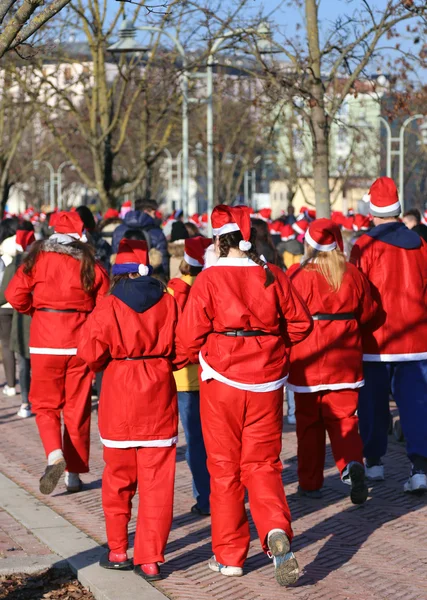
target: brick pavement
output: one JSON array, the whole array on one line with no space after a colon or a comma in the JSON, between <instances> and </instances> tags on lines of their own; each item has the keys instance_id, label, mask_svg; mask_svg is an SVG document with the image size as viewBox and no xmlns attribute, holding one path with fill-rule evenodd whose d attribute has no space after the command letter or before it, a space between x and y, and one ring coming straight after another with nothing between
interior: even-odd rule
<instances>
[{"instance_id":1,"label":"brick pavement","mask_svg":"<svg viewBox=\"0 0 427 600\"><path fill-rule=\"evenodd\" d=\"M427 600L427 496L419 498L404 495L401 488L409 472L403 446L392 441L386 461L387 481L373 486L368 502L363 507L355 507L347 500L348 489L340 481L328 451L325 475L325 495L322 501L301 500L296 494L296 442L294 429L285 424L283 438L284 481L294 519L295 547L303 574L297 586L291 589L281 589L274 583L271 564L260 551L253 525L251 548L243 579L229 579L210 572L205 565L211 554L209 520L199 520L187 512L192 504L191 482L184 455L185 447L182 435L178 450L175 505L175 516L164 569L167 576L157 587L173 600L272 600L278 597L299 600ZM0 399L0 470L101 543L105 542L101 503L102 452L96 431L96 411L93 418L91 474L83 476L85 491L69 497L59 485L53 497L44 498L38 492L38 479L44 468L44 457L38 438L34 419L22 420L14 415L20 402L18 398Z\"/></svg>"},{"instance_id":2,"label":"brick pavement","mask_svg":"<svg viewBox=\"0 0 427 600\"><path fill-rule=\"evenodd\" d=\"M2 559L15 558L13 559L32 556L48 556L52 552L43 544L27 529L6 512L0 508L0 568Z\"/></svg>"}]
</instances>

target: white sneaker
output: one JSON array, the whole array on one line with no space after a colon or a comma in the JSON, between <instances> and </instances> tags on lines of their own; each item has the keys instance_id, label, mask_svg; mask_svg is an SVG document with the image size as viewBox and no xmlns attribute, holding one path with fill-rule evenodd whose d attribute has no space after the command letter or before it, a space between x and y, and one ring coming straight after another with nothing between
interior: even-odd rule
<instances>
[{"instance_id":1,"label":"white sneaker","mask_svg":"<svg viewBox=\"0 0 427 600\"><path fill-rule=\"evenodd\" d=\"M374 465L370 467L369 468L366 464L365 467L365 471L367 479L371 481L384 481L385 479L384 469L384 465Z\"/></svg>"},{"instance_id":2,"label":"white sneaker","mask_svg":"<svg viewBox=\"0 0 427 600\"><path fill-rule=\"evenodd\" d=\"M215 555L208 561L208 566L212 571L221 573L222 575L230 577L241 577L243 574L243 568L234 566L229 566L221 565L216 559Z\"/></svg>"},{"instance_id":3,"label":"white sneaker","mask_svg":"<svg viewBox=\"0 0 427 600\"><path fill-rule=\"evenodd\" d=\"M81 491L83 485L81 480L79 474L66 471L64 475L64 479L67 490L70 493L76 493Z\"/></svg>"},{"instance_id":4,"label":"white sneaker","mask_svg":"<svg viewBox=\"0 0 427 600\"><path fill-rule=\"evenodd\" d=\"M10 387L7 385L6 384L3 388L3 394L6 396L11 397L16 396L16 388L14 387Z\"/></svg>"},{"instance_id":5,"label":"white sneaker","mask_svg":"<svg viewBox=\"0 0 427 600\"><path fill-rule=\"evenodd\" d=\"M18 416L25 419L26 418L28 418L32 416L32 413L30 407L27 405L21 405L21 406L18 412L17 411L17 416Z\"/></svg>"},{"instance_id":6,"label":"white sneaker","mask_svg":"<svg viewBox=\"0 0 427 600\"><path fill-rule=\"evenodd\" d=\"M415 472L410 476L408 480L404 485L404 492L409 493L422 493L427 491L427 477L426 473L421 472Z\"/></svg>"}]
</instances>

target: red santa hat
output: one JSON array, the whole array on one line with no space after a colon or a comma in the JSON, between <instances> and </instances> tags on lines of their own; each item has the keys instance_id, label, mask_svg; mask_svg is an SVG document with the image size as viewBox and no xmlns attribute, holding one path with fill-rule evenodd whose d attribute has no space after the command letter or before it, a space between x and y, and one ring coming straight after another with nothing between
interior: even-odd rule
<instances>
[{"instance_id":1,"label":"red santa hat","mask_svg":"<svg viewBox=\"0 0 427 600\"><path fill-rule=\"evenodd\" d=\"M23 252L32 244L36 241L35 236L33 231L21 230L17 230L16 235L16 248L19 252Z\"/></svg>"},{"instance_id":2,"label":"red santa hat","mask_svg":"<svg viewBox=\"0 0 427 600\"><path fill-rule=\"evenodd\" d=\"M108 219L112 219L119 218L119 211L113 208L109 208L105 213L103 218L106 220Z\"/></svg>"},{"instance_id":3,"label":"red santa hat","mask_svg":"<svg viewBox=\"0 0 427 600\"><path fill-rule=\"evenodd\" d=\"M399 216L401 212L401 206L398 195L398 191L395 183L390 177L381 177L375 181L371 187L368 195L370 204L370 214L377 217L392 217Z\"/></svg>"},{"instance_id":4,"label":"red santa hat","mask_svg":"<svg viewBox=\"0 0 427 600\"><path fill-rule=\"evenodd\" d=\"M337 248L337 232L336 225L329 219L321 218L311 223L305 235L305 242L309 244L313 248L318 251L323 252L331 251Z\"/></svg>"},{"instance_id":5,"label":"red santa hat","mask_svg":"<svg viewBox=\"0 0 427 600\"><path fill-rule=\"evenodd\" d=\"M257 218L262 220L268 223L271 219L272 209L270 208L264 208L259 211L252 216L255 218Z\"/></svg>"},{"instance_id":6,"label":"red santa hat","mask_svg":"<svg viewBox=\"0 0 427 600\"><path fill-rule=\"evenodd\" d=\"M239 244L239 248L243 253L248 251L253 247L250 241L251 233L251 208L244 206L231 207L226 205L219 205L214 208L211 218L213 231L213 236L219 236L233 232L240 231L243 238Z\"/></svg>"},{"instance_id":7,"label":"red santa hat","mask_svg":"<svg viewBox=\"0 0 427 600\"><path fill-rule=\"evenodd\" d=\"M341 226L344 231L353 231L354 221L354 216L347 216L349 217L344 217L342 221Z\"/></svg>"},{"instance_id":8,"label":"red santa hat","mask_svg":"<svg viewBox=\"0 0 427 600\"><path fill-rule=\"evenodd\" d=\"M146 241L142 240L132 240L123 238L120 242L115 263L112 268L113 275L121 275L131 273L137 273L141 276L148 276L152 271L149 262L149 250Z\"/></svg>"},{"instance_id":9,"label":"red santa hat","mask_svg":"<svg viewBox=\"0 0 427 600\"><path fill-rule=\"evenodd\" d=\"M361 214L357 214L354 216L353 227L354 231L365 231L369 230L371 222L371 221L369 217Z\"/></svg>"},{"instance_id":10,"label":"red santa hat","mask_svg":"<svg viewBox=\"0 0 427 600\"><path fill-rule=\"evenodd\" d=\"M293 230L297 232L296 233L301 235L305 235L310 225L308 221L304 219L302 219L295 222L292 226Z\"/></svg>"},{"instance_id":11,"label":"red santa hat","mask_svg":"<svg viewBox=\"0 0 427 600\"><path fill-rule=\"evenodd\" d=\"M212 240L201 236L196 236L198 237L189 238L185 240L184 258L185 262L191 266L198 267L204 267L204 259L205 253L208 247L212 244Z\"/></svg>"},{"instance_id":12,"label":"red santa hat","mask_svg":"<svg viewBox=\"0 0 427 600\"><path fill-rule=\"evenodd\" d=\"M50 225L53 226L56 234L61 234L73 237L79 240L83 240L83 236L84 224L77 212L67 212L64 211L53 214L50 221Z\"/></svg>"},{"instance_id":13,"label":"red santa hat","mask_svg":"<svg viewBox=\"0 0 427 600\"><path fill-rule=\"evenodd\" d=\"M294 230L291 225L287 224L283 224L280 230L281 241L285 241L284 242L292 240L296 238L296 234Z\"/></svg>"},{"instance_id":14,"label":"red santa hat","mask_svg":"<svg viewBox=\"0 0 427 600\"><path fill-rule=\"evenodd\" d=\"M199 214L196 213L189 218L189 222L199 227L200 223L200 219L201 219Z\"/></svg>"}]
</instances>

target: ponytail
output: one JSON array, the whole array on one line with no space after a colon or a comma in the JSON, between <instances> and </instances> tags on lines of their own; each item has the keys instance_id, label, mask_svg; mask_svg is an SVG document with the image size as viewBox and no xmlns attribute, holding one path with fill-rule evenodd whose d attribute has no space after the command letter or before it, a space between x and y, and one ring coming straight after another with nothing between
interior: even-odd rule
<instances>
[{"instance_id":1,"label":"ponytail","mask_svg":"<svg viewBox=\"0 0 427 600\"><path fill-rule=\"evenodd\" d=\"M301 264L302 269L303 268L317 269L327 281L332 290L335 292L339 291L347 268L346 256L337 248L331 251L325 252L320 252L315 250L310 246L306 245L306 254L304 260Z\"/></svg>"},{"instance_id":2,"label":"ponytail","mask_svg":"<svg viewBox=\"0 0 427 600\"><path fill-rule=\"evenodd\" d=\"M252 245L251 249L245 252L247 257L265 270L266 277L264 287L267 288L276 281L274 273L270 269L267 262L261 259L261 258L256 251L256 230L252 227L250 241ZM239 242L244 240L240 231L230 233L219 236L219 247L220 257L227 257L231 248L239 249Z\"/></svg>"}]
</instances>

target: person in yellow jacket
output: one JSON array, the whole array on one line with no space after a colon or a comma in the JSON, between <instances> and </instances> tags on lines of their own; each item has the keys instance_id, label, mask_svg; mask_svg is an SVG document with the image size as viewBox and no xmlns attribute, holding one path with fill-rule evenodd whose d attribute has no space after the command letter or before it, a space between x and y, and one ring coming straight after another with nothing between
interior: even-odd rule
<instances>
[{"instance_id":1,"label":"person in yellow jacket","mask_svg":"<svg viewBox=\"0 0 427 600\"><path fill-rule=\"evenodd\" d=\"M182 423L187 444L186 459L193 477L193 493L197 503L191 509L192 513L202 516L210 515L209 497L210 493L210 478L206 463L207 457L202 433L199 402L199 382L198 373L199 365L192 364L174 373L178 395L178 405L180 417ZM185 239L185 246L184 257L180 265L181 278L171 279L168 285L168 292L174 296L181 311L183 311L192 286L197 276L202 270L204 263L204 255L207 248L213 241L202 237Z\"/></svg>"}]
</instances>

